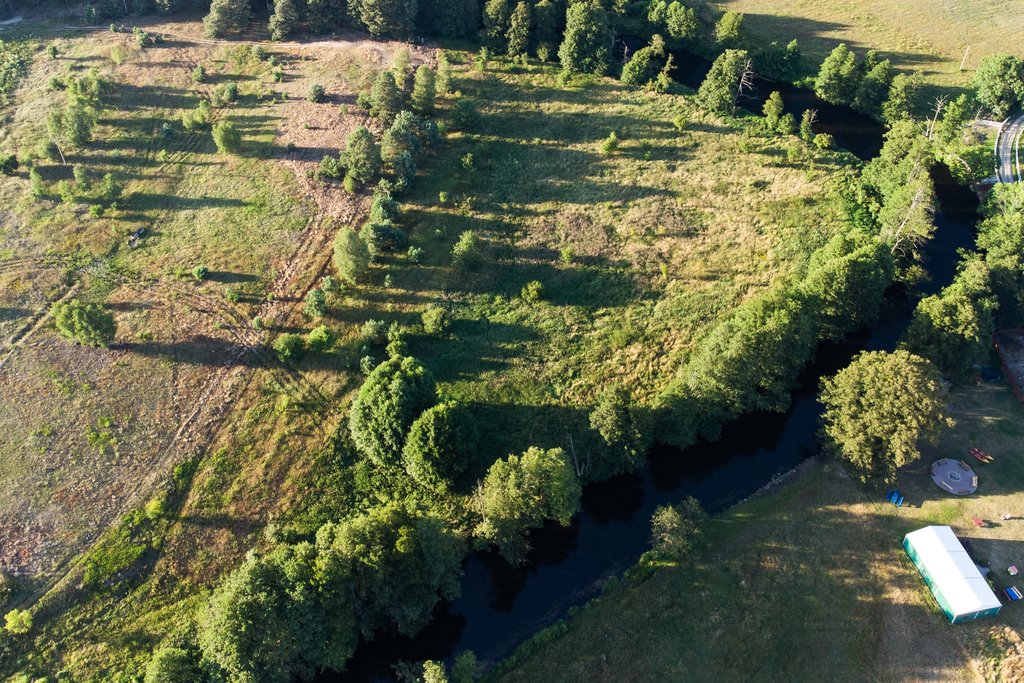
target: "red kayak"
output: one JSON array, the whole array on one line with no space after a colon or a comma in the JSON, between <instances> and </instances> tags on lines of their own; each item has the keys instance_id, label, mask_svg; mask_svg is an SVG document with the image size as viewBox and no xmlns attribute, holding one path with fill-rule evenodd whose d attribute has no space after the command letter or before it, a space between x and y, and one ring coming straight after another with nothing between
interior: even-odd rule
<instances>
[{"instance_id":1,"label":"red kayak","mask_svg":"<svg viewBox=\"0 0 1024 683\"><path fill-rule=\"evenodd\" d=\"M987 464L992 462L993 460L992 456L982 450L978 448L974 447L969 449L969 453L974 457L980 461Z\"/></svg>"}]
</instances>

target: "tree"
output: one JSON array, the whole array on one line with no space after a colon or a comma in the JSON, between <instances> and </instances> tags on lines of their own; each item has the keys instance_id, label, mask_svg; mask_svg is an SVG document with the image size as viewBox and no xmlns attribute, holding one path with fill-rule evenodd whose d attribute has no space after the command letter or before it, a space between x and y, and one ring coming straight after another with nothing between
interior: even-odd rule
<instances>
[{"instance_id":1,"label":"tree","mask_svg":"<svg viewBox=\"0 0 1024 683\"><path fill-rule=\"evenodd\" d=\"M819 317L819 337L824 340L838 341L873 321L879 313L885 292L892 280L894 267L892 255L887 245L875 239L856 233L846 235L836 235L823 247L814 253L801 287L804 294L815 299Z\"/></svg>"},{"instance_id":2,"label":"tree","mask_svg":"<svg viewBox=\"0 0 1024 683\"><path fill-rule=\"evenodd\" d=\"M352 228L342 226L338 231L333 243L333 262L339 276L345 281L356 284L362 281L369 269L371 257L366 243Z\"/></svg>"},{"instance_id":3,"label":"tree","mask_svg":"<svg viewBox=\"0 0 1024 683\"><path fill-rule=\"evenodd\" d=\"M212 130L212 136L215 144L219 152L223 154L237 154L241 150L242 142L241 134L231 121L222 121L213 125Z\"/></svg>"},{"instance_id":4,"label":"tree","mask_svg":"<svg viewBox=\"0 0 1024 683\"><path fill-rule=\"evenodd\" d=\"M277 41L283 40L291 35L298 23L299 19L299 15L293 0L274 0L274 12L270 19L268 26L272 40Z\"/></svg>"},{"instance_id":5,"label":"tree","mask_svg":"<svg viewBox=\"0 0 1024 683\"><path fill-rule=\"evenodd\" d=\"M307 96L307 100L313 103L321 103L325 101L326 97L325 87L320 84L313 84L310 88L309 92Z\"/></svg>"},{"instance_id":6,"label":"tree","mask_svg":"<svg viewBox=\"0 0 1024 683\"><path fill-rule=\"evenodd\" d=\"M455 660L452 666L451 677L453 683L474 683L478 674L479 667L475 652L468 650L461 653Z\"/></svg>"},{"instance_id":7,"label":"tree","mask_svg":"<svg viewBox=\"0 0 1024 683\"><path fill-rule=\"evenodd\" d=\"M860 86L861 73L857 65L855 55L849 50L845 44L839 44L822 63L815 81L814 89L818 96L828 102L835 104L851 104Z\"/></svg>"},{"instance_id":8,"label":"tree","mask_svg":"<svg viewBox=\"0 0 1024 683\"><path fill-rule=\"evenodd\" d=\"M375 38L387 37L404 38L411 36L414 30L417 13L417 0L354 0L350 5L350 12L367 31Z\"/></svg>"},{"instance_id":9,"label":"tree","mask_svg":"<svg viewBox=\"0 0 1024 683\"><path fill-rule=\"evenodd\" d=\"M721 45L728 48L736 48L742 44L742 36L743 14L731 11L726 11L718 21L715 29L716 41Z\"/></svg>"},{"instance_id":10,"label":"tree","mask_svg":"<svg viewBox=\"0 0 1024 683\"><path fill-rule=\"evenodd\" d=\"M861 82L852 103L853 108L868 115L878 115L891 87L892 75L892 67L890 61L887 59L877 63L866 73Z\"/></svg>"},{"instance_id":11,"label":"tree","mask_svg":"<svg viewBox=\"0 0 1024 683\"><path fill-rule=\"evenodd\" d=\"M677 505L662 505L655 509L651 521L651 544L658 556L678 562L684 561L694 549L700 545L708 517L699 502L693 496L689 496Z\"/></svg>"},{"instance_id":12,"label":"tree","mask_svg":"<svg viewBox=\"0 0 1024 683\"><path fill-rule=\"evenodd\" d=\"M413 89L411 97L411 103L413 111L422 116L430 115L434 110L436 94L435 72L426 65L420 65L415 72Z\"/></svg>"},{"instance_id":13,"label":"tree","mask_svg":"<svg viewBox=\"0 0 1024 683\"><path fill-rule=\"evenodd\" d=\"M190 653L183 649L176 647L161 647L155 651L146 668L144 683L193 683L202 679L202 675L195 659Z\"/></svg>"},{"instance_id":14,"label":"tree","mask_svg":"<svg viewBox=\"0 0 1024 683\"><path fill-rule=\"evenodd\" d=\"M817 341L818 309L816 300L779 285L737 307L732 315L713 327L698 344L680 373L685 393L699 407L694 430L708 438L717 438L723 423L744 413L756 410L780 412L788 408L799 372L810 357Z\"/></svg>"},{"instance_id":15,"label":"tree","mask_svg":"<svg viewBox=\"0 0 1024 683\"><path fill-rule=\"evenodd\" d=\"M637 470L643 462L647 445L635 415L630 407L630 398L628 393L622 386L613 386L603 392L596 406L589 416L590 427L596 435L595 444L595 456L584 473L590 480L599 481L621 474Z\"/></svg>"},{"instance_id":16,"label":"tree","mask_svg":"<svg viewBox=\"0 0 1024 683\"><path fill-rule=\"evenodd\" d=\"M50 111L46 118L47 130L52 140L63 149L71 149L80 148L91 139L92 133L96 120L96 113L93 108L77 100L70 99L63 108Z\"/></svg>"},{"instance_id":17,"label":"tree","mask_svg":"<svg viewBox=\"0 0 1024 683\"><path fill-rule=\"evenodd\" d=\"M497 461L490 467L474 498L474 506L482 518L475 530L476 538L497 545L500 554L510 563L517 564L523 560L528 549L527 532L542 525L549 518L566 527L579 509L581 487L569 461L562 449L543 450L532 446L520 456L512 455Z\"/></svg>"},{"instance_id":18,"label":"tree","mask_svg":"<svg viewBox=\"0 0 1024 683\"><path fill-rule=\"evenodd\" d=\"M529 47L531 24L531 17L530 4L523 0L518 3L511 16L509 28L506 35L507 41L507 55L512 58L525 58Z\"/></svg>"},{"instance_id":19,"label":"tree","mask_svg":"<svg viewBox=\"0 0 1024 683\"><path fill-rule=\"evenodd\" d=\"M397 86L394 75L391 71L380 71L376 78L370 96L370 115L378 119L385 125L389 125L403 108L402 95Z\"/></svg>"},{"instance_id":20,"label":"tree","mask_svg":"<svg viewBox=\"0 0 1024 683\"><path fill-rule=\"evenodd\" d=\"M439 662L428 660L423 663L423 674L422 679L423 683L451 683L443 662Z\"/></svg>"},{"instance_id":21,"label":"tree","mask_svg":"<svg viewBox=\"0 0 1024 683\"><path fill-rule=\"evenodd\" d=\"M536 56L542 61L548 61L556 55L560 36L558 29L559 20L557 8L552 0L541 0L534 8L534 28L536 44Z\"/></svg>"},{"instance_id":22,"label":"tree","mask_svg":"<svg viewBox=\"0 0 1024 683\"><path fill-rule=\"evenodd\" d=\"M658 35L654 35L651 44L636 51L623 68L621 76L622 82L633 85L645 85L656 77L660 67L659 58L665 54L664 40Z\"/></svg>"},{"instance_id":23,"label":"tree","mask_svg":"<svg viewBox=\"0 0 1024 683\"><path fill-rule=\"evenodd\" d=\"M892 352L861 352L846 369L823 381L820 401L823 405L823 444L826 449L849 464L862 482L877 479L887 482L895 481L897 469L920 458L919 444L926 441L936 443L944 428L953 424L947 413L945 403L946 390L935 367L925 359L903 350Z\"/></svg>"},{"instance_id":24,"label":"tree","mask_svg":"<svg viewBox=\"0 0 1024 683\"><path fill-rule=\"evenodd\" d=\"M396 356L384 361L372 371L360 389L352 405L349 418L349 426L356 448L379 466L398 464L410 427L419 415L434 404L436 397L436 385L432 374L411 357Z\"/></svg>"},{"instance_id":25,"label":"tree","mask_svg":"<svg viewBox=\"0 0 1024 683\"><path fill-rule=\"evenodd\" d=\"M204 31L209 38L220 38L230 33L242 31L248 23L250 18L249 0L212 0L209 12L203 21Z\"/></svg>"},{"instance_id":26,"label":"tree","mask_svg":"<svg viewBox=\"0 0 1024 683\"><path fill-rule=\"evenodd\" d=\"M481 12L478 0L419 0L418 5L419 13L416 24L419 28L429 34L450 38L468 38L477 37L480 26Z\"/></svg>"},{"instance_id":27,"label":"tree","mask_svg":"<svg viewBox=\"0 0 1024 683\"><path fill-rule=\"evenodd\" d=\"M479 239L474 231L468 230L461 233L459 239L452 249L452 258L454 267L459 270L473 270L478 267L482 259L481 249Z\"/></svg>"},{"instance_id":28,"label":"tree","mask_svg":"<svg viewBox=\"0 0 1024 683\"><path fill-rule=\"evenodd\" d=\"M304 14L306 23L311 31L317 33L325 33L341 22L346 12L343 4L338 0L307 0Z\"/></svg>"},{"instance_id":29,"label":"tree","mask_svg":"<svg viewBox=\"0 0 1024 683\"><path fill-rule=\"evenodd\" d=\"M99 347L108 346L112 343L116 333L116 324L113 316L97 304L87 304L76 299L66 302L55 303L51 309L57 331L61 336L85 345Z\"/></svg>"},{"instance_id":30,"label":"tree","mask_svg":"<svg viewBox=\"0 0 1024 683\"><path fill-rule=\"evenodd\" d=\"M740 50L727 50L716 58L698 91L697 96L698 101L707 109L717 114L730 115L734 113L736 108L735 104L743 83L744 76L749 64L748 52Z\"/></svg>"},{"instance_id":31,"label":"tree","mask_svg":"<svg viewBox=\"0 0 1024 683\"><path fill-rule=\"evenodd\" d=\"M763 112L765 119L765 125L768 130L772 132L779 132L780 124L784 111L784 104L781 96L778 91L773 91L766 101L763 107Z\"/></svg>"},{"instance_id":32,"label":"tree","mask_svg":"<svg viewBox=\"0 0 1024 683\"><path fill-rule=\"evenodd\" d=\"M406 471L417 482L430 489L444 491L467 470L477 451L478 435L475 417L464 407L450 402L440 404L427 409L412 423L402 454Z\"/></svg>"},{"instance_id":33,"label":"tree","mask_svg":"<svg viewBox=\"0 0 1024 683\"><path fill-rule=\"evenodd\" d=\"M444 97L450 94L452 79L450 62L443 52L438 57L438 63L435 82L436 89L436 93Z\"/></svg>"},{"instance_id":34,"label":"tree","mask_svg":"<svg viewBox=\"0 0 1024 683\"><path fill-rule=\"evenodd\" d=\"M0 171L3 175L12 176L15 174L19 166L19 162L16 155L12 153L0 153Z\"/></svg>"},{"instance_id":35,"label":"tree","mask_svg":"<svg viewBox=\"0 0 1024 683\"><path fill-rule=\"evenodd\" d=\"M509 30L510 13L508 0L486 0L483 12L483 24L482 43L495 53L504 53L507 47L507 40L506 35Z\"/></svg>"},{"instance_id":36,"label":"tree","mask_svg":"<svg viewBox=\"0 0 1024 683\"><path fill-rule=\"evenodd\" d=\"M979 258L967 262L953 283L939 294L924 298L918 304L904 338L904 348L931 361L945 376L958 381L965 379L971 367L984 362L987 357L995 329L993 315L997 303L992 296L989 269Z\"/></svg>"},{"instance_id":37,"label":"tree","mask_svg":"<svg viewBox=\"0 0 1024 683\"><path fill-rule=\"evenodd\" d=\"M263 558L250 553L239 568L230 573L218 587L198 618L198 643L205 659L221 668L230 681L260 681L287 683L295 678L309 678L317 669L343 666L357 643L356 622L351 601L351 585L343 571L320 560L317 549L310 543L280 546Z\"/></svg>"},{"instance_id":38,"label":"tree","mask_svg":"<svg viewBox=\"0 0 1024 683\"><path fill-rule=\"evenodd\" d=\"M428 623L438 600L452 600L458 596L464 545L446 523L434 516L414 513L395 502L339 523L324 525L317 533L316 542L324 572L337 572L346 578L346 591L352 596L362 633L369 638L376 629L393 629L404 635L414 635Z\"/></svg>"},{"instance_id":39,"label":"tree","mask_svg":"<svg viewBox=\"0 0 1024 683\"><path fill-rule=\"evenodd\" d=\"M690 41L697 37L698 28L695 10L683 4L677 0L668 5L665 26L670 37L675 40Z\"/></svg>"},{"instance_id":40,"label":"tree","mask_svg":"<svg viewBox=\"0 0 1024 683\"><path fill-rule=\"evenodd\" d=\"M566 18L566 27L563 40L558 53L563 70L568 73L582 74L586 73L603 75L609 67L611 35L606 12L598 3L581 0L570 4Z\"/></svg>"},{"instance_id":41,"label":"tree","mask_svg":"<svg viewBox=\"0 0 1024 683\"><path fill-rule=\"evenodd\" d=\"M973 81L977 99L992 112L995 117L1000 119L1008 116L1015 106L1024 101L1024 63L1019 57L1004 53L986 57L979 66Z\"/></svg>"},{"instance_id":42,"label":"tree","mask_svg":"<svg viewBox=\"0 0 1024 683\"><path fill-rule=\"evenodd\" d=\"M801 139L808 143L812 142L814 137L813 124L817 111L808 109L803 111L799 130L799 134Z\"/></svg>"},{"instance_id":43,"label":"tree","mask_svg":"<svg viewBox=\"0 0 1024 683\"><path fill-rule=\"evenodd\" d=\"M342 164L347 169L346 180L359 184L369 183L379 173L382 163L380 149L368 129L361 126L352 132L347 139L346 147L342 155Z\"/></svg>"},{"instance_id":44,"label":"tree","mask_svg":"<svg viewBox=\"0 0 1024 683\"><path fill-rule=\"evenodd\" d=\"M920 74L916 72L912 75L898 74L892 79L887 99L882 106L882 118L891 126L902 120L910 118L913 105L921 88L922 78Z\"/></svg>"}]
</instances>

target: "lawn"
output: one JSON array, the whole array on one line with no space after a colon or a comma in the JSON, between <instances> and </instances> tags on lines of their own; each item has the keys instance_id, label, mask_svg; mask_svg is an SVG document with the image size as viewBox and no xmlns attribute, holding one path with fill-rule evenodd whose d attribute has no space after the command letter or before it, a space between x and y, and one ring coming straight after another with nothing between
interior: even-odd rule
<instances>
[{"instance_id":1,"label":"lawn","mask_svg":"<svg viewBox=\"0 0 1024 683\"><path fill-rule=\"evenodd\" d=\"M982 386L954 390L951 405L958 425L916 465L902 472L898 484L911 506L900 509L881 502L883 491L857 485L834 461L811 461L778 490L755 498L720 515L710 523L707 546L688 565L643 568L571 617L565 635L525 650L511 660L511 671L496 678L501 681L566 680L627 681L663 680L938 680L1013 679L1023 662L1015 647L1024 618L1018 606L1009 606L995 619L950 627L901 547L903 534L929 524L948 524L971 544L978 560L992 565L997 587L1010 584L1005 566L1024 562L1024 463L1024 410L1005 387ZM966 447L977 444L997 455L993 465L978 467L980 482L977 494L956 500L937 489L928 476L928 465L939 456L966 457ZM991 521L989 528L976 529L969 520L974 515ZM1016 518L1003 523L999 518L1005 511Z\"/></svg>"},{"instance_id":2,"label":"lawn","mask_svg":"<svg viewBox=\"0 0 1024 683\"><path fill-rule=\"evenodd\" d=\"M930 85L953 89L967 85L981 59L994 53L1009 52L1024 56L1024 49L1019 42L1006 38L1024 32L1024 3L1019 0L977 0L965 3L958 0L917 0L913 2L893 2L885 0L840 0L824 3L811 0L727 0L715 3L720 9L745 13L745 29L754 42L776 40L784 43L794 38L798 40L808 68L815 70L827 54L840 42L861 52L874 49L892 59L895 65L908 71L921 70ZM963 72L959 67L968 47L970 52Z\"/></svg>"}]
</instances>

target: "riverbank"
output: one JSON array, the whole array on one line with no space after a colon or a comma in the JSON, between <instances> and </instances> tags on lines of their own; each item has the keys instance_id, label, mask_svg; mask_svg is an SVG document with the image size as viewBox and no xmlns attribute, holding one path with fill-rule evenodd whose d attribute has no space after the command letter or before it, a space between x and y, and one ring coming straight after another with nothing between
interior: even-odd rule
<instances>
[{"instance_id":1,"label":"riverbank","mask_svg":"<svg viewBox=\"0 0 1024 683\"><path fill-rule=\"evenodd\" d=\"M1010 633L1024 628L1024 613L1010 605L996 619L955 627L948 625L899 544L905 532L930 524L948 524L970 542L979 560L992 563L999 584L1009 581L1005 566L1023 561L1024 520L999 521L1002 513L1024 517L1024 409L1003 384L954 390L950 404L959 424L920 463L903 472L898 484L912 507L900 509L882 502L882 492L858 486L835 462L815 460L771 495L757 496L717 516L708 527L708 545L686 566L639 566L615 587L583 608L560 629L565 633L510 657L508 673L495 678L504 682L543 680L557 681L742 680L973 680L1005 674L1020 663ZM937 456L959 457L969 445L981 445L997 456L992 466L979 466L979 493L955 499L937 490L927 477L928 464ZM990 522L987 528L976 528L970 520L975 515Z\"/></svg>"}]
</instances>

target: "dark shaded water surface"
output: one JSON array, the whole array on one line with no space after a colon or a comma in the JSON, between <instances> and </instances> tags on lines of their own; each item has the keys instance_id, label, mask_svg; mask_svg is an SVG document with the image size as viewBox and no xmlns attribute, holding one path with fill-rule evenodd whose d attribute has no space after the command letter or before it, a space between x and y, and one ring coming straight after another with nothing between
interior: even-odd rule
<instances>
[{"instance_id":1,"label":"dark shaded water surface","mask_svg":"<svg viewBox=\"0 0 1024 683\"><path fill-rule=\"evenodd\" d=\"M816 360L805 369L788 412L750 414L725 427L721 440L681 450L655 446L642 472L585 488L581 513L568 529L550 525L535 534L529 561L521 568L511 568L494 553L474 553L466 562L460 599L438 606L431 624L418 638L377 637L372 643L361 643L345 674L323 673L317 681L392 681L391 665L399 660L449 660L464 650L473 650L482 661L494 661L509 654L523 640L597 594L603 581L630 567L647 547L650 516L658 505L675 502L694 495L710 512L718 512L756 492L774 478L814 454L820 408L815 399L819 379L846 366L859 350L892 350L908 324L913 302L906 292L894 287L887 296L883 312L876 323L842 342L821 345ZM799 119L804 109L814 108L818 113L815 131L833 134L837 144L865 160L876 156L881 148L885 129L879 123L846 107L824 103L813 92L787 84L756 80L754 89L740 104L758 113L767 94L779 90L787 110ZM978 199L970 189L957 185L941 165L933 172L940 208L936 216L937 231L926 250L926 264L932 279L918 289L930 294L949 283L955 274L959 249L973 246ZM676 81L695 88L701 83L711 63L699 57L677 53Z\"/></svg>"}]
</instances>

